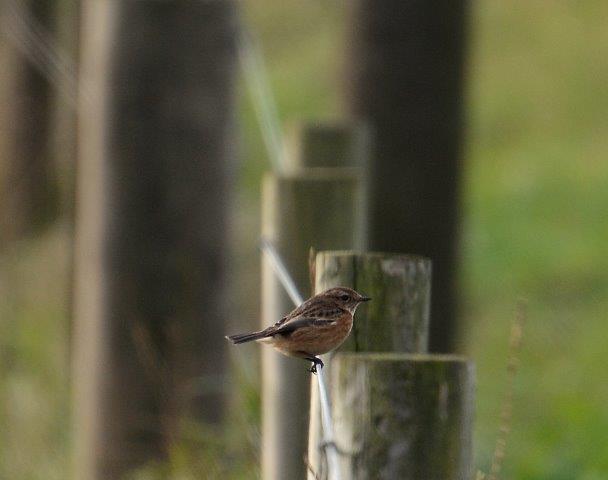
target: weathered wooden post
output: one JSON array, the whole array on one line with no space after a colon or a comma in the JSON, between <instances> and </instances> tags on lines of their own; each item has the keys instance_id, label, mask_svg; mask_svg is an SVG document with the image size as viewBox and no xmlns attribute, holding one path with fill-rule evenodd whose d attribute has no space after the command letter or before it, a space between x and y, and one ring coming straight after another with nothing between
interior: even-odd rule
<instances>
[{"instance_id":1,"label":"weathered wooden post","mask_svg":"<svg viewBox=\"0 0 608 480\"><path fill-rule=\"evenodd\" d=\"M474 373L472 363L461 357L446 355L383 353L340 353L333 359L331 385L333 402L335 443L342 450L341 463L343 477L353 480L373 479L392 480L470 480L472 473L472 430L474 399Z\"/></svg>"},{"instance_id":2,"label":"weathered wooden post","mask_svg":"<svg viewBox=\"0 0 608 480\"><path fill-rule=\"evenodd\" d=\"M360 254L352 252L327 251L317 253L315 287L316 293L335 286L350 286L371 297L372 301L358 309L352 333L338 351L353 352L385 352L422 353L427 352L428 336L431 276L431 262L427 258L411 255L385 254L374 253ZM311 382L311 411L309 437L309 461L314 470L318 472L324 469L324 456L319 447L322 441L322 436L317 383ZM327 380L331 382L331 362L327 362L325 368Z\"/></svg>"},{"instance_id":3,"label":"weathered wooden post","mask_svg":"<svg viewBox=\"0 0 608 480\"><path fill-rule=\"evenodd\" d=\"M431 292L431 261L423 256L375 253L358 254L351 252L318 252L316 264L316 290L321 291L338 285L351 286L374 299L358 311L351 335L340 350L356 352L395 352L422 353L427 351Z\"/></svg>"},{"instance_id":4,"label":"weathered wooden post","mask_svg":"<svg viewBox=\"0 0 608 480\"><path fill-rule=\"evenodd\" d=\"M222 341L227 309L226 262L227 226L233 146L234 85L236 65L236 6L234 1L194 1L86 0L83 4L83 41L81 79L88 88L88 101L81 103L75 249L74 328L74 479L123 478L131 470L150 460L164 460L180 433L183 420L215 425L221 423L225 402L222 377L226 366L226 344Z\"/></svg>"},{"instance_id":5,"label":"weathered wooden post","mask_svg":"<svg viewBox=\"0 0 608 480\"><path fill-rule=\"evenodd\" d=\"M311 246L316 249L335 248L362 248L365 243L362 216L364 210L363 181L360 169L351 167L354 163L353 155L340 153L344 167L307 168L314 161L319 162L318 156L303 155L282 174L268 174L264 180L262 196L262 235L274 243L304 298L309 296L308 254ZM307 443L310 374L305 363L300 360L287 358L265 348L262 353L262 440L262 472L264 480L305 478L306 467L304 461ZM262 324L266 326L276 321L293 309L293 304L276 277L268 260L264 258L262 266ZM327 146L326 151L341 152L338 148ZM302 145L303 149L312 140L307 140Z\"/></svg>"},{"instance_id":6,"label":"weathered wooden post","mask_svg":"<svg viewBox=\"0 0 608 480\"><path fill-rule=\"evenodd\" d=\"M371 297L372 301L358 310L350 338L326 366L335 428L335 443L342 452L342 474L347 478L425 478L442 480L465 479L460 473L471 467L472 371L470 364L457 357L426 355L428 338L431 276L431 262L427 258L411 255L340 252L318 252L316 264L316 290L320 291L336 285L350 286ZM312 387L309 460L314 473L325 471L316 387L313 382ZM391 425L397 423L406 430L398 435ZM411 412L410 416L394 419L395 412ZM418 448L428 449L430 456L419 456ZM358 449L363 443L369 452L364 454ZM422 424L428 430L424 435L418 431ZM355 394L365 404L356 404ZM386 469L376 469L384 461ZM431 463L434 454L437 460Z\"/></svg>"}]
</instances>

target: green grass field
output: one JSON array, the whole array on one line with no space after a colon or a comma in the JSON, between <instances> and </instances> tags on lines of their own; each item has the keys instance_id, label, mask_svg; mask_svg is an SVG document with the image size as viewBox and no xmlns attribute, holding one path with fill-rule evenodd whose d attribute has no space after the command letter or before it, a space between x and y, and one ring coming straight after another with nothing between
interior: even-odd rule
<instances>
[{"instance_id":1,"label":"green grass field","mask_svg":"<svg viewBox=\"0 0 608 480\"><path fill-rule=\"evenodd\" d=\"M608 207L608 27L608 3L597 0L574 2L522 2L474 2L471 22L467 93L468 119L463 194L460 286L465 333L462 347L476 360L478 372L476 442L476 465L487 471L497 434L501 398L505 388L509 328L519 299L526 298L529 306L518 377L515 383L513 416L503 478L522 480L600 480L608 478L608 384L601 358L606 351L608 298L608 223L605 218ZM1 258L0 355L0 479L65 479L69 468L68 347L68 277L67 226L59 225L38 241L17 246ZM340 116L343 12L341 2L259 0L246 2L246 16L260 37L282 121ZM234 265L234 283L255 294L257 271L255 251L259 181L268 164L250 106L243 94L241 114L243 153L239 181L236 254ZM251 431L246 440L247 456L236 464L245 472L247 462L255 462L257 392L249 386L242 396L249 411L235 423L249 422ZM176 469L189 470L186 455L177 458ZM251 479L251 471L230 477Z\"/></svg>"}]
</instances>

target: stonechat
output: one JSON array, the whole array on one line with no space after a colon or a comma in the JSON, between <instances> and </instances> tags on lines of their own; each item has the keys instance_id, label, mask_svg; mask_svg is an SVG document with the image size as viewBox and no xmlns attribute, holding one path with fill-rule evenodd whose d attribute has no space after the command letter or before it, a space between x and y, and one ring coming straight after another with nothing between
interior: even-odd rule
<instances>
[{"instance_id":1,"label":"stonechat","mask_svg":"<svg viewBox=\"0 0 608 480\"><path fill-rule=\"evenodd\" d=\"M290 313L271 326L263 330L250 333L240 334L225 337L236 344L254 341L268 343L284 355L302 358L312 362L311 372L316 374L317 366L323 367L323 363L318 356L333 350L342 344L351 331L353 323L353 316L360 303L372 300L347 287L336 287L325 291L310 298Z\"/></svg>"}]
</instances>

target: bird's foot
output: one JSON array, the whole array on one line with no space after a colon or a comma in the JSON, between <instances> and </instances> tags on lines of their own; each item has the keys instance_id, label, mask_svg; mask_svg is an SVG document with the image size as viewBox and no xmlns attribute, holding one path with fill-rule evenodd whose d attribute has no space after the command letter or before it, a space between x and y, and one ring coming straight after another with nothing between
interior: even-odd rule
<instances>
[{"instance_id":1,"label":"bird's foot","mask_svg":"<svg viewBox=\"0 0 608 480\"><path fill-rule=\"evenodd\" d=\"M317 366L320 366L318 367L323 368L324 366L324 364L322 360L316 357L313 357L309 359L313 364L310 369L309 371L314 374L318 373L317 372Z\"/></svg>"}]
</instances>

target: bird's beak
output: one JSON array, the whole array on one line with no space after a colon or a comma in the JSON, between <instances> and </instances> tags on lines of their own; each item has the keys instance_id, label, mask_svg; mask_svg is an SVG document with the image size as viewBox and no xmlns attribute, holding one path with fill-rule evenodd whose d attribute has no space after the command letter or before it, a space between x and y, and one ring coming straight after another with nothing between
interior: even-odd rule
<instances>
[{"instance_id":1,"label":"bird's beak","mask_svg":"<svg viewBox=\"0 0 608 480\"><path fill-rule=\"evenodd\" d=\"M370 297L363 297L359 300L362 302L366 302L372 300Z\"/></svg>"}]
</instances>

